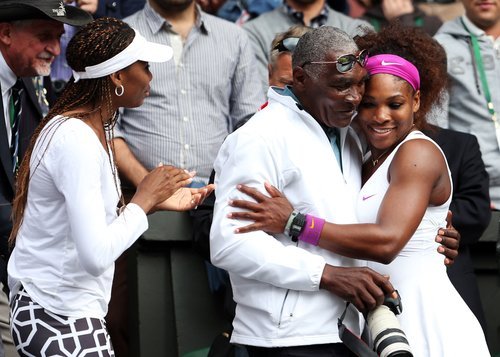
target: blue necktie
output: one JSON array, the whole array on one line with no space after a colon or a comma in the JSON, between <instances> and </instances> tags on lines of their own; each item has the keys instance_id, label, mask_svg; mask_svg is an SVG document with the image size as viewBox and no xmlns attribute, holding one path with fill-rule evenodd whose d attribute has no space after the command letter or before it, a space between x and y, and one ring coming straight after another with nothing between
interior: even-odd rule
<instances>
[{"instance_id":1,"label":"blue necktie","mask_svg":"<svg viewBox=\"0 0 500 357\"><path fill-rule=\"evenodd\" d=\"M18 160L19 144L19 134L20 120L22 112L22 105L21 101L23 90L22 83L20 79L19 78L11 90L11 95L9 105L10 120L11 128L11 140L10 149L12 158L12 162L13 172L16 172L19 164Z\"/></svg>"}]
</instances>

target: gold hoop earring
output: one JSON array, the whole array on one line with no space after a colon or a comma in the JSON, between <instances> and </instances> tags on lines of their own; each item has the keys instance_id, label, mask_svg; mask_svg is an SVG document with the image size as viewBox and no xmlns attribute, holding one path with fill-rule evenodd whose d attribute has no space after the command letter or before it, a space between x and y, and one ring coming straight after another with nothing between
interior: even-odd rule
<instances>
[{"instance_id":1,"label":"gold hoop earring","mask_svg":"<svg viewBox=\"0 0 500 357\"><path fill-rule=\"evenodd\" d=\"M119 86L115 87L115 90L114 91L116 96L120 97L121 96L124 94L124 89L123 85L120 84Z\"/></svg>"}]
</instances>

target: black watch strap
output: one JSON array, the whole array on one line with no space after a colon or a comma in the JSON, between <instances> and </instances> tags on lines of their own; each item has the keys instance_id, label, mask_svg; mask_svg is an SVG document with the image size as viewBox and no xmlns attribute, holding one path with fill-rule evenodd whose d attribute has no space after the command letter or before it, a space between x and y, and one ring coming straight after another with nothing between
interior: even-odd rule
<instances>
[{"instance_id":1,"label":"black watch strap","mask_svg":"<svg viewBox=\"0 0 500 357\"><path fill-rule=\"evenodd\" d=\"M304 214L300 213L298 213L294 218L291 225L290 230L290 235L293 242L297 242L298 238L304 227L306 222L306 218Z\"/></svg>"}]
</instances>

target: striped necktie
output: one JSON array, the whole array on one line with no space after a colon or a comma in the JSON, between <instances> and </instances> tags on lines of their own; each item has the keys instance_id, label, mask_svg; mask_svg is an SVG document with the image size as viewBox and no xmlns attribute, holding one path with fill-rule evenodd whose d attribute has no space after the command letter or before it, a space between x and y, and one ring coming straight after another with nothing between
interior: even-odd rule
<instances>
[{"instance_id":1,"label":"striped necktie","mask_svg":"<svg viewBox=\"0 0 500 357\"><path fill-rule=\"evenodd\" d=\"M24 90L22 86L22 82L19 78L13 87L12 87L11 91L11 95L9 103L9 107L11 130L11 140L10 149L12 157L12 162L13 172L15 173L18 167L19 135L20 122L22 111L22 107L21 103L22 95Z\"/></svg>"}]
</instances>

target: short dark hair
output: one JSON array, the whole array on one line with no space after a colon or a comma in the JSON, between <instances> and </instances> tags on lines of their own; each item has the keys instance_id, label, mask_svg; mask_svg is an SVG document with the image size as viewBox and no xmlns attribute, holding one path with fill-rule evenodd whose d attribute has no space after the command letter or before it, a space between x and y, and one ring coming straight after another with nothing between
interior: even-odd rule
<instances>
[{"instance_id":1,"label":"short dark hair","mask_svg":"<svg viewBox=\"0 0 500 357\"><path fill-rule=\"evenodd\" d=\"M307 33L302 36L299 41L292 56L292 68L303 66L305 62L323 61L330 52L352 53L358 50L358 47L352 38L345 32L339 28L328 26L323 26ZM326 68L323 66L312 66L308 69L308 73L317 77Z\"/></svg>"}]
</instances>

